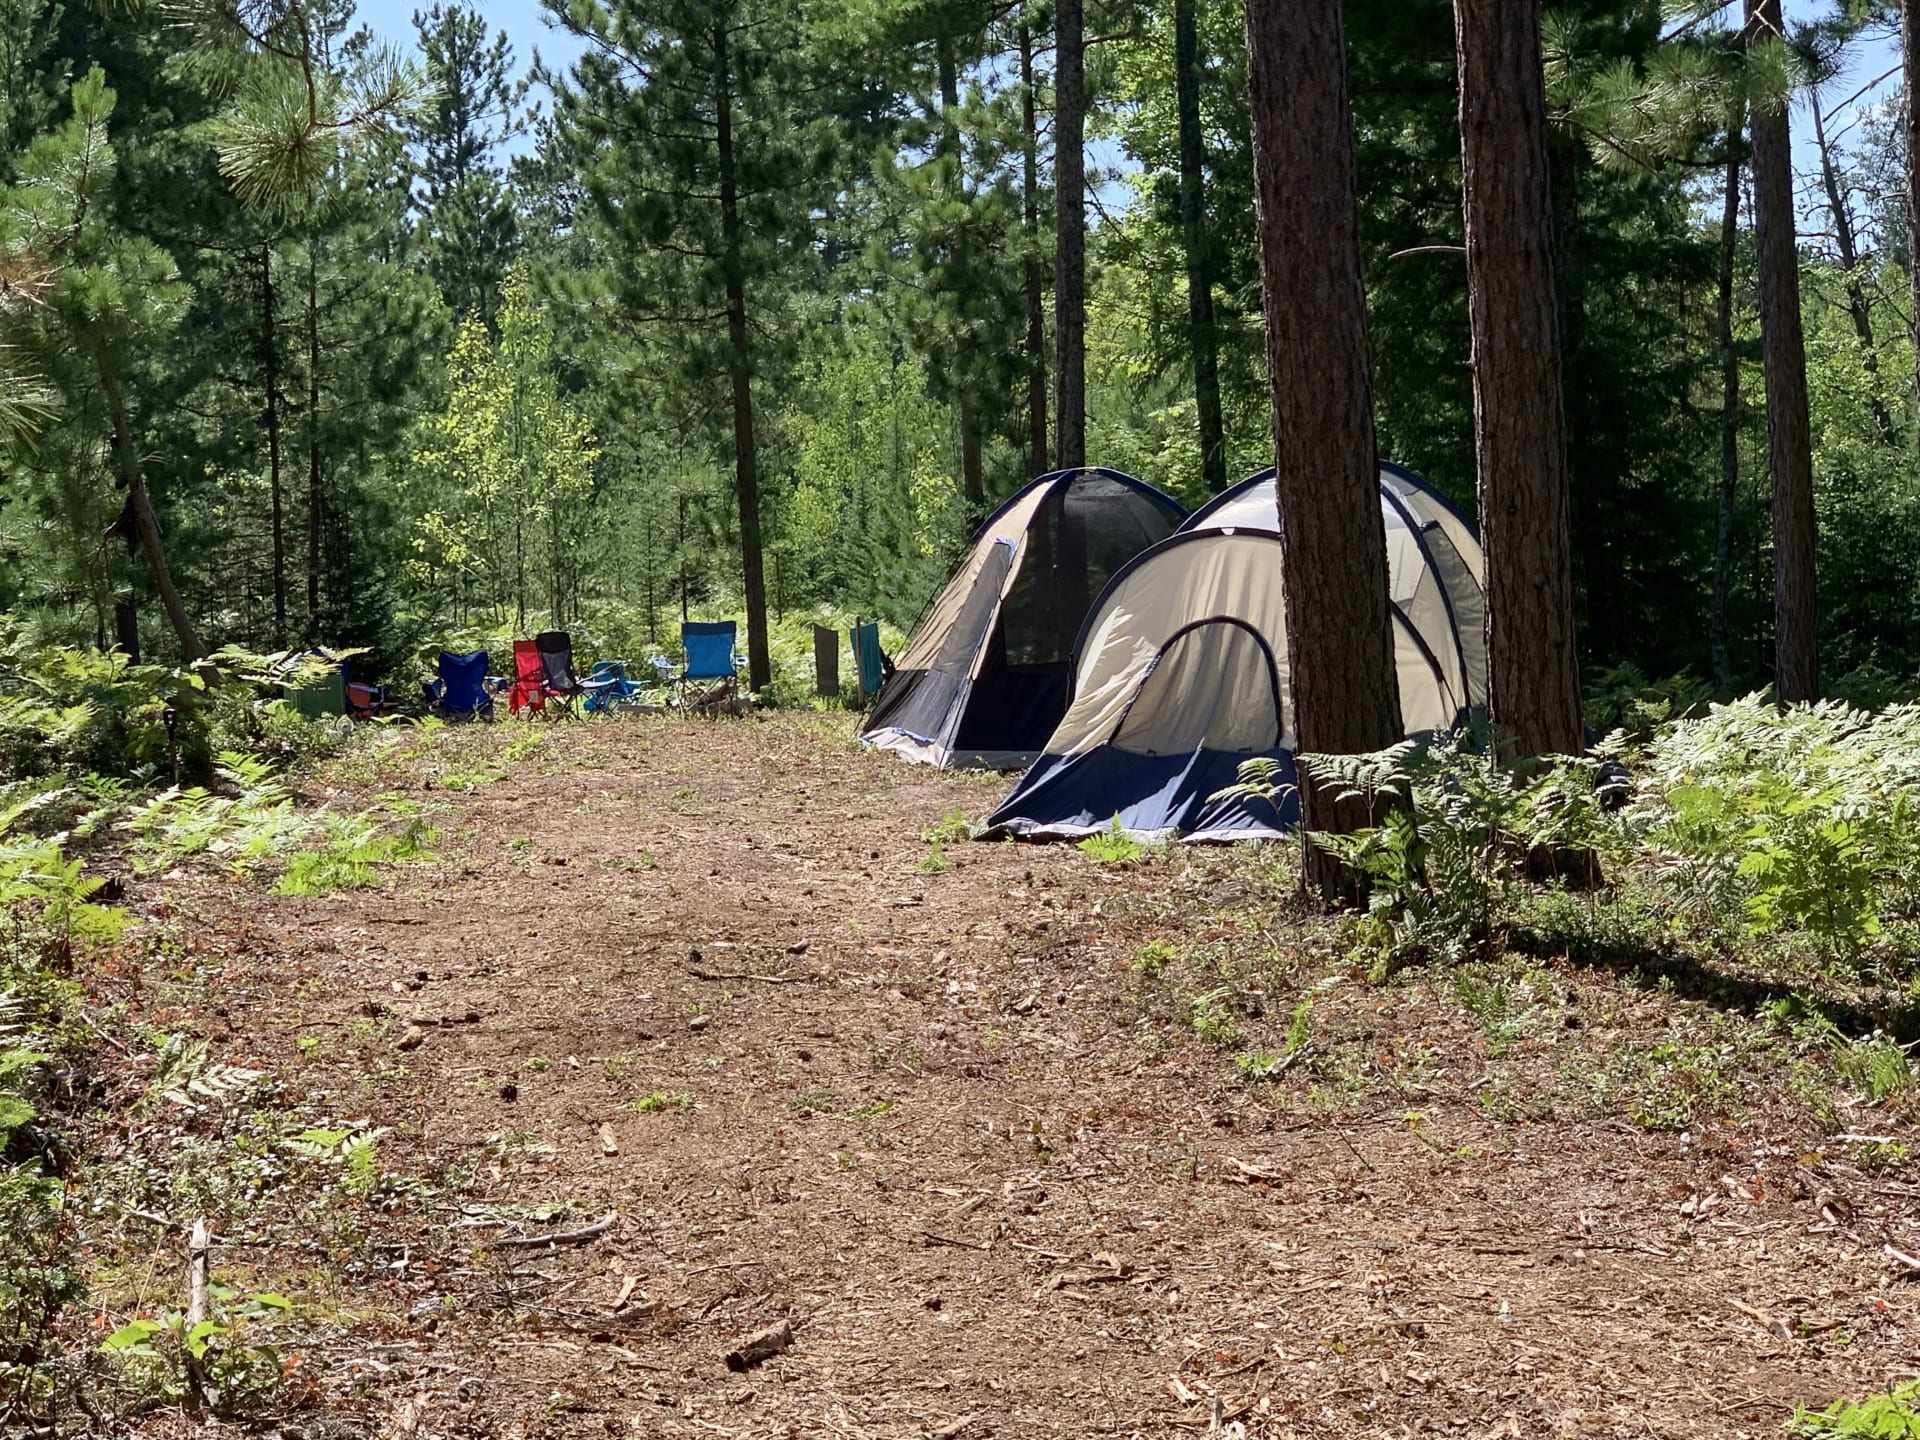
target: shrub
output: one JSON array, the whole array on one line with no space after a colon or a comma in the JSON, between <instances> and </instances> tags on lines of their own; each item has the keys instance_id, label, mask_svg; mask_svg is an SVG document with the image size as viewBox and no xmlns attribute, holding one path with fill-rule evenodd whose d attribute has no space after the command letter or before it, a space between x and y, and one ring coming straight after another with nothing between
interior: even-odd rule
<instances>
[{"instance_id":1,"label":"shrub","mask_svg":"<svg viewBox=\"0 0 1920 1440\"><path fill-rule=\"evenodd\" d=\"M1753 696L1669 727L1646 748L1639 806L1660 877L1685 914L1704 929L1740 929L1757 936L1798 929L1815 937L1834 957L1857 958L1880 931L1883 919L1920 914L1920 704L1900 705L1874 715L1833 701L1779 710L1765 697Z\"/></svg>"}]
</instances>

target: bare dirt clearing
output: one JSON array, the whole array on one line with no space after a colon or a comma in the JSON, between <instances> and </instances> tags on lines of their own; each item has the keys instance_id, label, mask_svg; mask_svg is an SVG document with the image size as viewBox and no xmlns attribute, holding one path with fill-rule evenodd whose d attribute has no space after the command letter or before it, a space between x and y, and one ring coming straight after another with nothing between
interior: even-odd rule
<instances>
[{"instance_id":1,"label":"bare dirt clearing","mask_svg":"<svg viewBox=\"0 0 1920 1440\"><path fill-rule=\"evenodd\" d=\"M541 751L468 794L421 793L425 762L394 757L365 786L443 802L439 864L397 871L389 888L302 900L201 883L135 895L136 909L167 916L192 960L130 998L279 1073L288 1116L379 1129L376 1176L335 1183L333 1170L255 1208L212 1200L216 1272L293 1297L309 1403L271 1422L306 1435L1153 1436L1758 1436L1776 1434L1794 1402L1869 1391L1916 1369L1915 1286L1882 1247L1914 1251L1916 1186L1905 1162L1869 1168L1784 1095L1784 1079L1720 1034L1712 1007L1572 965L1544 967L1493 1025L1428 974L1370 988L1279 907L1247 855L1209 850L1105 867L1073 849L921 840L955 808L977 818L1005 789L1001 777L952 777L857 751L841 719L778 716L710 724L648 719L544 729ZM740 1373L722 1363L739 1341L785 1318L792 1347ZM1673 1129L1622 1119L1671 1090ZM517 730L462 743L505 750ZM1657 1056L1692 1034L1701 1055ZM575 1243L518 1242L586 1230Z\"/></svg>"}]
</instances>

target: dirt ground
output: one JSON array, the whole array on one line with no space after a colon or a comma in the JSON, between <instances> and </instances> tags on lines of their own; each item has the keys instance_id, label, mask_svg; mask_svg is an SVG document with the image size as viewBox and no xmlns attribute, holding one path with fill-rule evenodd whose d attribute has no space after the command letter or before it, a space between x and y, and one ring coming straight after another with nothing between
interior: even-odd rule
<instances>
[{"instance_id":1,"label":"dirt ground","mask_svg":"<svg viewBox=\"0 0 1920 1440\"><path fill-rule=\"evenodd\" d=\"M186 936L202 980L184 1001L226 1054L276 1068L289 1112L382 1128L377 1185L303 1197L299 1231L261 1215L216 1226L215 1274L283 1289L295 1300L305 1401L271 1418L289 1436L1175 1437L1770 1436L1793 1410L1920 1372L1915 1283L1882 1249L1920 1242L1909 1168L1853 1168L1835 1141L1755 1095L1725 1123L1657 1130L1566 1099L1577 1064L1599 1064L1630 1035L1635 1006L1681 1003L1608 977L1548 967L1554 997L1501 1070L1472 1016L1420 977L1377 988L1349 979L1315 933L1288 924L1246 855L1214 850L1107 866L1074 849L921 839L955 809L977 819L1004 793L1004 777L947 775L858 751L847 718L651 719L544 727L539 752L468 794L433 787L419 766L342 783L437 805L439 862L400 870L386 888L298 900L225 885L141 889L132 903ZM1240 1026L1235 1043L1211 1043L1139 954L1152 944L1239 961L1218 1001ZM1308 982L1346 989L1341 1026L1275 1079L1250 1082L1233 1062L1255 1042L1275 1049ZM791 1348L738 1372L722 1361L743 1339L786 1320ZM567 1244L514 1243L587 1229Z\"/></svg>"}]
</instances>

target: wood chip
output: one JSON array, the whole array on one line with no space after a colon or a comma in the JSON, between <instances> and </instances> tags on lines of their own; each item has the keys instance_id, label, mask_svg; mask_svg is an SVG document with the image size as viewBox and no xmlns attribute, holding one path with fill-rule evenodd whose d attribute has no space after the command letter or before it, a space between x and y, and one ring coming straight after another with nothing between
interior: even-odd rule
<instances>
[{"instance_id":1,"label":"wood chip","mask_svg":"<svg viewBox=\"0 0 1920 1440\"><path fill-rule=\"evenodd\" d=\"M739 1374L789 1349L795 1341L790 1320L784 1320L746 1338L722 1358L726 1368Z\"/></svg>"},{"instance_id":2,"label":"wood chip","mask_svg":"<svg viewBox=\"0 0 1920 1440\"><path fill-rule=\"evenodd\" d=\"M610 1157L619 1154L618 1144L610 1123L603 1121L599 1128L599 1140L603 1154Z\"/></svg>"},{"instance_id":3,"label":"wood chip","mask_svg":"<svg viewBox=\"0 0 1920 1440\"><path fill-rule=\"evenodd\" d=\"M1915 1272L1920 1272L1920 1259L1891 1245L1883 1245L1883 1254L1908 1270Z\"/></svg>"}]
</instances>

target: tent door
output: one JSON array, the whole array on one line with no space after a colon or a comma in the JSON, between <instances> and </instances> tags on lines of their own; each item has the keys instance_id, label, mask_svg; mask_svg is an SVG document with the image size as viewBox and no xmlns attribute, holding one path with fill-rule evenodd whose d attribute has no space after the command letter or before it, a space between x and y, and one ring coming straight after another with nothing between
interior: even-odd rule
<instances>
[{"instance_id":1,"label":"tent door","mask_svg":"<svg viewBox=\"0 0 1920 1440\"><path fill-rule=\"evenodd\" d=\"M1216 617L1192 623L1175 634L1160 650L1143 675L1110 741L1116 749L1147 756L1190 755L1203 750L1243 754L1269 753L1280 749L1284 730L1277 668L1271 648L1260 634L1242 620Z\"/></svg>"}]
</instances>

